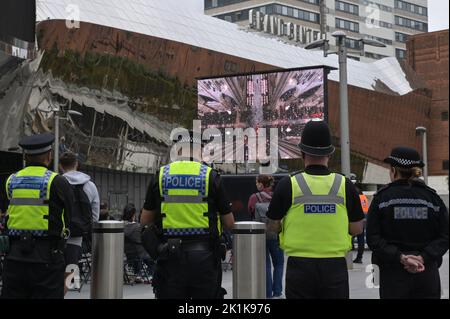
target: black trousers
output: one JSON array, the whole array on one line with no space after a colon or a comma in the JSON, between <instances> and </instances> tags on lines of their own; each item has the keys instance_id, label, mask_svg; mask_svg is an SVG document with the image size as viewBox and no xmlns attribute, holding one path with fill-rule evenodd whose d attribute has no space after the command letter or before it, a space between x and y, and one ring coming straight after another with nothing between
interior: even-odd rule
<instances>
[{"instance_id":1,"label":"black trousers","mask_svg":"<svg viewBox=\"0 0 450 319\"><path fill-rule=\"evenodd\" d=\"M363 227L363 232L359 235L356 236L358 245L357 255L357 259L362 259L363 257L365 245L365 230Z\"/></svg>"},{"instance_id":2,"label":"black trousers","mask_svg":"<svg viewBox=\"0 0 450 319\"><path fill-rule=\"evenodd\" d=\"M379 266L380 272L380 299L440 299L441 295L441 288L440 277L437 262L432 262L425 265L425 271L421 273L412 274L399 267L388 267L381 265Z\"/></svg>"},{"instance_id":3,"label":"black trousers","mask_svg":"<svg viewBox=\"0 0 450 319\"><path fill-rule=\"evenodd\" d=\"M212 251L189 251L181 253L179 258L172 258L164 261L158 260L153 280L155 291L156 299L215 299L223 298L222 289L221 290L222 274L220 260Z\"/></svg>"},{"instance_id":4,"label":"black trousers","mask_svg":"<svg viewBox=\"0 0 450 319\"><path fill-rule=\"evenodd\" d=\"M286 299L349 299L349 286L347 266L345 258L315 258L289 257L287 264L285 289Z\"/></svg>"},{"instance_id":5,"label":"black trousers","mask_svg":"<svg viewBox=\"0 0 450 319\"><path fill-rule=\"evenodd\" d=\"M36 263L22 262L10 260L5 260L4 265L3 279L2 296L3 299L64 299L64 278L65 266L63 261L57 264L49 263Z\"/></svg>"}]
</instances>

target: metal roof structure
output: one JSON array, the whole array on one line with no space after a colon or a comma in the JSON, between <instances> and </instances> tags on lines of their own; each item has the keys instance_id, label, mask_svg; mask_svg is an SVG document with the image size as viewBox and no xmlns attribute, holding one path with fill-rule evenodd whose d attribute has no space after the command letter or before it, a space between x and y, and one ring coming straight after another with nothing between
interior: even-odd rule
<instances>
[{"instance_id":1,"label":"metal roof structure","mask_svg":"<svg viewBox=\"0 0 450 319\"><path fill-rule=\"evenodd\" d=\"M287 44L277 39L272 39L250 32L241 29L238 25L206 15L196 7L191 6L193 1L166 0L37 0L37 21L76 19L78 12L80 21L119 29L187 44L283 68L291 68L323 65L338 68L337 55L323 57L323 52L309 51L297 46ZM412 84L408 81L406 73L396 58L391 57L370 63L365 63L348 59L348 81L350 85L370 90L388 92L395 95L405 95L415 89ZM337 70L330 72L329 79L338 81L340 77Z\"/></svg>"}]
</instances>

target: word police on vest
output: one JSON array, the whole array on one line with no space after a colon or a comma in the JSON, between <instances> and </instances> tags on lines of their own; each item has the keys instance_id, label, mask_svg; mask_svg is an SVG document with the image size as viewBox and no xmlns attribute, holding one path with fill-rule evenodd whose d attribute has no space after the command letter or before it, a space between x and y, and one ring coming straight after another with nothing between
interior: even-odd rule
<instances>
[{"instance_id":1,"label":"word police on vest","mask_svg":"<svg viewBox=\"0 0 450 319\"><path fill-rule=\"evenodd\" d=\"M404 219L421 220L428 219L428 208L426 207L394 207L394 219Z\"/></svg>"},{"instance_id":2,"label":"word police on vest","mask_svg":"<svg viewBox=\"0 0 450 319\"><path fill-rule=\"evenodd\" d=\"M334 204L305 204L304 207L304 212L307 214L332 214L336 213L336 205Z\"/></svg>"},{"instance_id":3,"label":"word police on vest","mask_svg":"<svg viewBox=\"0 0 450 319\"><path fill-rule=\"evenodd\" d=\"M173 175L175 176L170 176L166 177L166 187L170 189L200 189L202 180L201 177L194 175Z\"/></svg>"}]
</instances>

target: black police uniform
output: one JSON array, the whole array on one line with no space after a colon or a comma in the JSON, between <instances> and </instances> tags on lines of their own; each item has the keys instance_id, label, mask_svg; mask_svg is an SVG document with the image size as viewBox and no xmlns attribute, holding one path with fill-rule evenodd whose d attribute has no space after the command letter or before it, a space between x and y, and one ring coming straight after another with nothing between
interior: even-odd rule
<instances>
[{"instance_id":1,"label":"black police uniform","mask_svg":"<svg viewBox=\"0 0 450 319\"><path fill-rule=\"evenodd\" d=\"M9 236L10 244L10 251L6 254L3 276L2 298L9 299L40 299L49 298L53 299L64 298L64 275L65 269L64 252L65 239L61 238L63 230L62 216L67 226L69 224L73 202L73 192L67 180L59 175L54 178L50 187L48 225L48 235L44 237L22 236ZM23 139L20 144L24 150L44 150L49 151L54 139L51 134L42 134L28 137ZM27 163L27 166L44 166L40 163Z\"/></svg>"},{"instance_id":2,"label":"black police uniform","mask_svg":"<svg viewBox=\"0 0 450 319\"><path fill-rule=\"evenodd\" d=\"M345 259L335 258L325 258L321 260L311 258L289 257L288 262L291 266L292 271L286 274L286 282L289 282L291 286L302 286L302 295L298 295L294 292L289 293L287 290L285 295L290 298L297 299L336 298L337 295L343 298L348 298L349 293L347 267ZM267 215L271 220L281 220L287 213L291 207L292 203L292 188L290 176L281 179L276 188L271 201ZM359 196L352 182L348 178L345 181L346 205L349 222L357 222L363 219L364 215L360 203ZM304 172L310 175L316 175L320 176L332 174L326 166L312 165L305 168ZM335 285L337 279L343 284Z\"/></svg>"},{"instance_id":3,"label":"black police uniform","mask_svg":"<svg viewBox=\"0 0 450 319\"><path fill-rule=\"evenodd\" d=\"M349 299L348 271L345 258L309 258L289 256L286 274L286 298L299 299ZM305 126L299 147L302 152L309 155L322 157L331 155L334 151L331 141L331 135L328 125L322 121L310 121ZM290 177L285 177L278 184L275 190L268 210L267 217L272 220L281 220L285 217L292 205L292 183ZM352 182L346 178L345 182L346 206L349 223L361 221L364 217L360 202L359 196ZM316 165L310 165L305 168L305 174L321 176L332 174L326 166Z\"/></svg>"},{"instance_id":4,"label":"black police uniform","mask_svg":"<svg viewBox=\"0 0 450 319\"><path fill-rule=\"evenodd\" d=\"M419 179L409 180L401 179L395 181L378 191L372 202L368 213L367 228L367 239L369 247L373 250L372 262L380 267L380 298L385 299L440 298L441 291L440 286L439 268L442 262L442 257L449 248L449 228L448 211L441 199L433 189L427 186ZM419 255L423 257L425 268L424 272L413 274L406 271L400 261L401 254L408 255ZM390 160L384 160L395 166L405 167L405 163L415 161L408 154L413 151L404 148L397 148L393 153ZM417 157L420 161L419 154L415 152ZM394 157L398 163L392 162Z\"/></svg>"},{"instance_id":5,"label":"black police uniform","mask_svg":"<svg viewBox=\"0 0 450 319\"><path fill-rule=\"evenodd\" d=\"M153 278L153 283L155 290L155 294L158 299L217 298L222 298L226 292L221 288L222 278L220 242L218 232L210 237L191 237L182 239L181 252L176 259L170 258L168 259L158 258L155 271ZM209 181L208 210L211 216L217 216L217 212L221 215L225 215L231 213L230 204L225 195L223 186L217 171L211 170ZM156 223L160 229L162 228L161 203L158 178L151 181L146 197L144 205L144 209L157 212L156 219ZM211 229L217 229L217 223L214 219L210 219ZM160 175L156 173L156 177Z\"/></svg>"}]
</instances>

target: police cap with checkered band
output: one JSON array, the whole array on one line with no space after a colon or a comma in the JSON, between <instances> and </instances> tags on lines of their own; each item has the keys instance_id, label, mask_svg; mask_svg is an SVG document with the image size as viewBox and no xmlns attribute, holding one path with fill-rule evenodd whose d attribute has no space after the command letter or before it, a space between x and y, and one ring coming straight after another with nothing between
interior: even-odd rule
<instances>
[{"instance_id":1,"label":"police cap with checkered band","mask_svg":"<svg viewBox=\"0 0 450 319\"><path fill-rule=\"evenodd\" d=\"M403 146L399 146L392 149L390 156L385 159L384 158L384 162L389 164L394 167L406 168L419 167L421 168L425 166L420 157L419 153L415 149L408 147Z\"/></svg>"}]
</instances>

